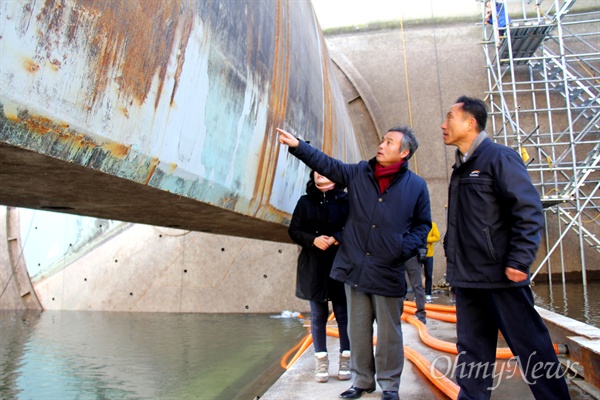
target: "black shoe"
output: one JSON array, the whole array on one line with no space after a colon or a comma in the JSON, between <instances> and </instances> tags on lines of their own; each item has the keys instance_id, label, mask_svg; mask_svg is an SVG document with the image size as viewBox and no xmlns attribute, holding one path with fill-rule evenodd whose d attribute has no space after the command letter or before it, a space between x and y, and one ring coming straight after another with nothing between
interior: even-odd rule
<instances>
[{"instance_id":1,"label":"black shoe","mask_svg":"<svg viewBox=\"0 0 600 400\"><path fill-rule=\"evenodd\" d=\"M351 399L359 399L366 391L366 393L370 393L374 391L376 389L364 389L353 386L339 395L340 398Z\"/></svg>"},{"instance_id":2,"label":"black shoe","mask_svg":"<svg viewBox=\"0 0 600 400\"><path fill-rule=\"evenodd\" d=\"M399 397L398 392L392 391L383 391L383 393L381 399L382 400L399 400Z\"/></svg>"}]
</instances>

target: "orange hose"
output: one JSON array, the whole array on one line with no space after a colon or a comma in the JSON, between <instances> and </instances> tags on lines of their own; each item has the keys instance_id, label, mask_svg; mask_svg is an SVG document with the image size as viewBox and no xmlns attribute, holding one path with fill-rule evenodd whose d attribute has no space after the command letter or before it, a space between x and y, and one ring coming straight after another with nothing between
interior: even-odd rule
<instances>
[{"instance_id":1,"label":"orange hose","mask_svg":"<svg viewBox=\"0 0 600 400\"><path fill-rule=\"evenodd\" d=\"M426 314L428 318L430 318L446 322L455 323L456 323L457 319L456 318L456 314L434 311L426 311Z\"/></svg>"},{"instance_id":2,"label":"orange hose","mask_svg":"<svg viewBox=\"0 0 600 400\"><path fill-rule=\"evenodd\" d=\"M430 318L443 321L452 323L456 323L456 314L444 312L432 311L426 311L427 318ZM415 314L417 309L408 304L405 304L404 311L410 314Z\"/></svg>"},{"instance_id":3,"label":"orange hose","mask_svg":"<svg viewBox=\"0 0 600 400\"><path fill-rule=\"evenodd\" d=\"M312 337L310 333L306 336L284 355L280 361L280 366L286 370L290 368L297 360L310 346L313 342ZM331 312L328 318L328 321L332 321L335 317L333 312ZM297 352L289 362L286 361L292 353L297 350ZM331 328L326 328L328 335ZM336 336L334 337L339 337L339 331Z\"/></svg>"},{"instance_id":4,"label":"orange hose","mask_svg":"<svg viewBox=\"0 0 600 400\"><path fill-rule=\"evenodd\" d=\"M408 315L403 314L401 318L404 321L409 323L415 327L418 331L419 336L423 343L435 349L445 352L453 354L458 354L456 344L441 340L433 337L428 333L427 329L424 324L419 321L416 318L407 316Z\"/></svg>"},{"instance_id":5,"label":"orange hose","mask_svg":"<svg viewBox=\"0 0 600 400\"><path fill-rule=\"evenodd\" d=\"M438 370L432 367L428 360L422 355L416 351L404 345L404 351L405 357L415 365L430 381L432 383L452 400L457 400L460 389L457 384L456 384L445 376Z\"/></svg>"},{"instance_id":6,"label":"orange hose","mask_svg":"<svg viewBox=\"0 0 600 400\"><path fill-rule=\"evenodd\" d=\"M416 318L402 314L401 319L417 328L419 336L423 343L435 349L452 354L458 354L456 344L438 339L433 337L429 334L425 325ZM313 341L310 332L281 358L280 364L283 369L289 369L305 351L309 348ZM513 357L512 351L508 348L498 348L496 352L496 358L505 359ZM339 330L334 327L326 327L326 334L333 337L339 337ZM557 344L553 344L556 354L568 353L568 349L564 346L560 346ZM410 305L415 302L404 302L407 303L405 309L409 313L414 314L417 310ZM438 383L434 382L436 378L427 373L418 365L417 365L439 389ZM437 314L445 314L429 311L426 316L436 319ZM286 361L292 353L297 350L293 358L287 364ZM448 394L445 389L439 388L452 399L456 398ZM327 320L331 321L335 316L332 312ZM417 353L418 357L420 354L415 351L409 348L409 352ZM375 346L378 338L374 337L373 342ZM452 318L449 316L444 316L440 315L441 318ZM448 322L456 322L455 320Z\"/></svg>"},{"instance_id":7,"label":"orange hose","mask_svg":"<svg viewBox=\"0 0 600 400\"><path fill-rule=\"evenodd\" d=\"M282 357L280 361L280 366L285 369L289 369L288 368L291 364L287 362L287 360L293 352L297 350L302 344L305 339L306 341L306 336L295 345L287 352Z\"/></svg>"},{"instance_id":8,"label":"orange hose","mask_svg":"<svg viewBox=\"0 0 600 400\"><path fill-rule=\"evenodd\" d=\"M326 330L326 334L333 337L339 338L339 329L337 328L331 327L327 327Z\"/></svg>"},{"instance_id":9,"label":"orange hose","mask_svg":"<svg viewBox=\"0 0 600 400\"><path fill-rule=\"evenodd\" d=\"M452 400L457 400L460 389L456 384L445 376L438 370L436 368L432 368L428 360L418 352L406 346L404 346L405 357L416 365L427 378L441 391ZM335 328L327 328L327 334L335 337L339 337L339 331ZM424 329L424 325L414 318L410 318L403 315L402 319L409 322L413 320L419 323ZM438 342L444 344L449 342L444 342L438 339L432 338L425 330L424 331L429 337L429 341ZM373 342L376 346L377 340L375 336ZM417 327L421 336L421 330L419 326ZM456 353L456 345L454 345L455 355Z\"/></svg>"},{"instance_id":10,"label":"orange hose","mask_svg":"<svg viewBox=\"0 0 600 400\"><path fill-rule=\"evenodd\" d=\"M459 354L455 343L445 341L432 337L428 332L424 324L414 317L409 317L403 314L401 318L405 321L416 327L418 331L420 339L427 345L435 349L452 354ZM496 353L496 358L503 359L508 359L514 356L509 348L497 348Z\"/></svg>"},{"instance_id":11,"label":"orange hose","mask_svg":"<svg viewBox=\"0 0 600 400\"><path fill-rule=\"evenodd\" d=\"M307 349L309 348L313 341L312 338L312 334L308 334L303 340L299 342L300 346L295 346L295 348L299 348L298 350L291 360L286 365L284 361L294 349L288 352L281 361L280 364L286 370L290 368Z\"/></svg>"},{"instance_id":12,"label":"orange hose","mask_svg":"<svg viewBox=\"0 0 600 400\"><path fill-rule=\"evenodd\" d=\"M428 310L444 312L450 313L454 313L456 312L456 308L455 306L451 306L438 304L426 303L425 305L425 309ZM416 303L413 301L409 301L405 300L403 304L416 308Z\"/></svg>"}]
</instances>

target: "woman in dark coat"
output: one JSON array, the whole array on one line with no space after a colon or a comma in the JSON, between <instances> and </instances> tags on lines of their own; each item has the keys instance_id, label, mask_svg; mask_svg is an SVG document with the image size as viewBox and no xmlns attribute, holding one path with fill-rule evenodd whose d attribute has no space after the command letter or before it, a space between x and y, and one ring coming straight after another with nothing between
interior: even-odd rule
<instances>
[{"instance_id":1,"label":"woman in dark coat","mask_svg":"<svg viewBox=\"0 0 600 400\"><path fill-rule=\"evenodd\" d=\"M325 382L329 379L328 368L328 359L326 343L326 325L329 313L328 301L331 301L339 330L340 352L338 379L347 380L351 379L350 364L350 348L347 331L348 320L344 284L329 277L334 258L342 238L342 234L349 210L346 192L328 179L312 170L306 188L306 194L301 197L296 205L288 231L292 240L302 247L298 258L296 288L296 297L310 301L311 317L311 330L316 361L315 380L319 382Z\"/></svg>"}]
</instances>

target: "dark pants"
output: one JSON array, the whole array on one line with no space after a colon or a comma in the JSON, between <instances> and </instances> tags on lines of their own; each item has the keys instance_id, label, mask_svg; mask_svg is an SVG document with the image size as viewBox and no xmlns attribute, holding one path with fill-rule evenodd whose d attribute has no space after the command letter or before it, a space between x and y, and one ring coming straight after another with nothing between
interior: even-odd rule
<instances>
[{"instance_id":1,"label":"dark pants","mask_svg":"<svg viewBox=\"0 0 600 400\"><path fill-rule=\"evenodd\" d=\"M313 339L314 352L327 352L326 339L326 326L329 313L328 302L322 302L310 301L311 317L311 332ZM339 332L340 352L350 350L350 346L347 331L348 317L346 301L332 301L333 310L338 327Z\"/></svg>"},{"instance_id":2,"label":"dark pants","mask_svg":"<svg viewBox=\"0 0 600 400\"><path fill-rule=\"evenodd\" d=\"M457 346L459 353L456 371L456 380L460 387L459 400L478 400L489 399L492 393L493 381L493 371L499 329L520 364L523 376L535 398L539 400L561 400L570 399L564 373L557 358L549 333L542 319L535 309L533 296L530 287L521 287L501 289L478 289L456 288L457 336Z\"/></svg>"},{"instance_id":3,"label":"dark pants","mask_svg":"<svg viewBox=\"0 0 600 400\"><path fill-rule=\"evenodd\" d=\"M425 293L422 282L422 272L421 265L416 255L406 261L404 264L408 281L412 288L415 297L416 309L415 315L422 323L426 324Z\"/></svg>"},{"instance_id":4,"label":"dark pants","mask_svg":"<svg viewBox=\"0 0 600 400\"><path fill-rule=\"evenodd\" d=\"M433 274L434 260L433 256L431 257L426 257L422 264L423 266L425 278L425 294L431 296L432 294L432 284Z\"/></svg>"}]
</instances>

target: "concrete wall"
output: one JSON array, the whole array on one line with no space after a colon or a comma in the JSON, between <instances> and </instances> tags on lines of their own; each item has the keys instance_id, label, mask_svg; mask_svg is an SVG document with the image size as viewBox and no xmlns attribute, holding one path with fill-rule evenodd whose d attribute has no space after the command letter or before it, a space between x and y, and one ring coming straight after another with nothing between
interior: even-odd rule
<instances>
[{"instance_id":1,"label":"concrete wall","mask_svg":"<svg viewBox=\"0 0 600 400\"><path fill-rule=\"evenodd\" d=\"M36 293L32 285L25 260L23 256L23 243L19 232L20 228L20 221L18 215L15 210L4 206L0 206L0 309L29 309L38 310L42 308Z\"/></svg>"},{"instance_id":2,"label":"concrete wall","mask_svg":"<svg viewBox=\"0 0 600 400\"><path fill-rule=\"evenodd\" d=\"M339 69L338 76L348 103L355 130L360 133L362 156L368 158L374 155L378 139L387 129L398 124L405 124L413 127L420 141L420 147L411 163L411 168L426 179L431 195L432 215L444 235L447 203L447 189L454 161L455 147L444 147L440 127L451 104L462 94L485 99L488 89L485 57L482 45L482 28L479 2L471 2L472 6L464 8L463 21L432 18L444 15L436 0L420 3L421 14L405 21L385 29L370 31L363 28L334 30L326 39L332 58ZM584 257L589 278L597 278L600 273L600 252L586 245L580 252L579 237L573 232L569 232L563 240L564 245L552 255L550 270L545 265L536 279L543 283L548 273L561 274L563 262L567 278L581 280L582 257ZM542 243L538 257L531 268L535 270L559 235L557 219L549 214L548 226L549 244ZM434 283L443 277L445 270L445 260L441 244L436 244ZM533 3L522 10L520 2L516 1L508 5L512 16L533 12ZM598 9L598 2L578 1L572 12ZM523 130L532 131L536 124L523 125ZM553 4L543 3L546 8ZM429 5L429 18L426 14ZM492 129L489 122L488 131Z\"/></svg>"},{"instance_id":3,"label":"concrete wall","mask_svg":"<svg viewBox=\"0 0 600 400\"><path fill-rule=\"evenodd\" d=\"M342 88L350 104L353 123L363 138L363 157L368 158L375 156L378 139L387 129L400 124L412 126L420 142L420 146L410 164L411 169L426 179L430 191L432 215L443 235L446 229L447 191L455 147L447 148L443 142L440 128L448 109L461 94L479 97L483 96L487 87L484 55L480 45L481 27L469 22L443 25L419 24L399 28L349 34L331 35L326 38L333 59L341 70ZM441 243L435 245L434 264L434 285L442 278L445 272L445 260ZM379 134L376 125L365 121L368 108L377 110L378 116ZM358 86L353 100L353 91L347 86ZM355 96L363 96L360 102Z\"/></svg>"},{"instance_id":4,"label":"concrete wall","mask_svg":"<svg viewBox=\"0 0 600 400\"><path fill-rule=\"evenodd\" d=\"M21 309L25 308L79 310L156 312L252 313L280 313L285 310L305 312L309 309L308 302L295 298L295 280L298 245L265 241L138 224L131 224L66 214L11 208L0 206L0 291L0 309Z\"/></svg>"},{"instance_id":5,"label":"concrete wall","mask_svg":"<svg viewBox=\"0 0 600 400\"><path fill-rule=\"evenodd\" d=\"M59 273L34 283L43 308L128 311L211 312L280 312L285 309L303 311L308 309L308 303L295 298L294 291L297 247L293 245L155 227L147 225L133 225L123 232L64 267ZM484 97L487 85L483 52L480 46L481 27L474 22L459 22L444 24L438 22L417 23L391 29L327 36L326 41L338 69L337 76L348 103L353 124L359 132L361 150L364 158L374 156L379 128L385 130L396 124L412 125L422 143L410 167L427 180L431 195L433 219L444 234L448 181L455 149L443 146L440 127L447 110L460 94ZM446 270L442 247L436 244L434 283L440 280ZM374 122L370 115L374 109L379 118ZM574 255L571 268L577 269L577 260ZM7 269L2 258L3 275ZM2 297L0 307L6 305Z\"/></svg>"},{"instance_id":6,"label":"concrete wall","mask_svg":"<svg viewBox=\"0 0 600 400\"><path fill-rule=\"evenodd\" d=\"M297 247L292 245L154 227L147 225L134 225L76 260L62 266L60 272L34 282L43 308L127 311L204 312L279 312L287 309L303 311L308 309L308 303L295 298L294 291ZM439 26L418 24L399 28L326 37L326 42L334 60L342 54L364 84L370 86L371 100L378 108L378 120L369 126L386 130L397 123L413 125L422 144L411 164L411 168L426 178L431 195L433 217L443 234L445 230L446 193L452 149L446 149L442 141L439 127L450 104L461 94L480 96L486 85L483 56L478 44L481 28L470 22ZM358 137L362 137L361 150L365 158L374 156L378 132L361 131ZM434 283L443 277L445 267L442 250L439 243L436 248ZM361 118L360 106L353 108L351 103L350 111L355 129ZM344 73L337 73L342 89L349 96L355 88L342 80Z\"/></svg>"},{"instance_id":7,"label":"concrete wall","mask_svg":"<svg viewBox=\"0 0 600 400\"><path fill-rule=\"evenodd\" d=\"M203 312L279 312L286 309L307 310L309 304L294 297L296 246L225 236L196 233L180 234L187 232L140 225L135 225L55 275L35 284L44 308L134 311ZM411 162L411 168L426 179L431 195L433 217L441 232L445 232L446 196L450 166L453 162L453 149L444 147L440 127L447 109L461 93L480 97L487 84L483 54L479 46L480 28L470 22L436 27L420 25L411 28L374 31L349 35L329 36L326 40L334 59L342 53L368 86L380 110L382 121L377 121L384 131L393 125L406 124L413 126L421 142L420 148ZM375 156L377 138L376 132L359 132L364 139L362 149L364 158ZM434 285L444 276L445 268L442 246L439 242L436 246ZM341 81L343 91L348 90L348 82Z\"/></svg>"},{"instance_id":8,"label":"concrete wall","mask_svg":"<svg viewBox=\"0 0 600 400\"><path fill-rule=\"evenodd\" d=\"M308 303L294 298L297 249L295 245L203 233L138 224L125 224L118 234L109 236L90 249L85 249L75 257L59 259L54 262L57 271L36 278L35 288L44 309L153 312L256 313L280 313L284 310L304 311L309 309ZM46 228L35 223L37 229ZM63 218L76 218L65 214ZM64 240L60 238L54 242L60 243Z\"/></svg>"}]
</instances>

